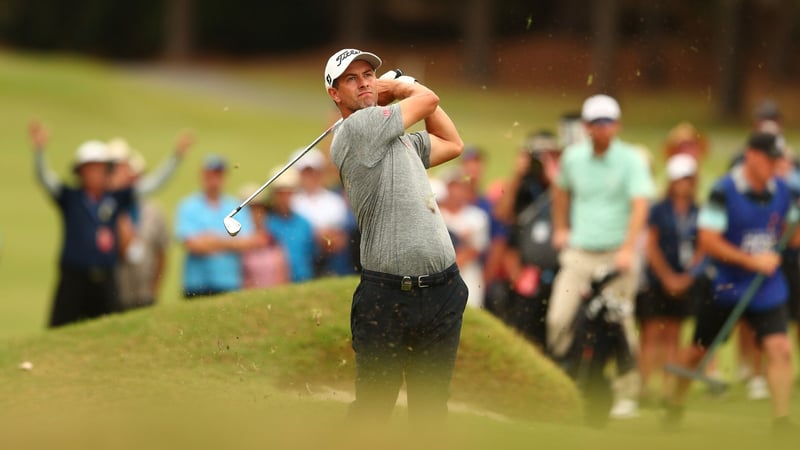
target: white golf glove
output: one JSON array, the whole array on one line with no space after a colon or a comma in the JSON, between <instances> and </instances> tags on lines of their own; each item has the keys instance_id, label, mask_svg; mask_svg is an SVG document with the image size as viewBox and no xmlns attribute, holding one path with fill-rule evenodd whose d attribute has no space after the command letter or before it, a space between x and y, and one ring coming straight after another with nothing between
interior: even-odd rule
<instances>
[{"instance_id":1,"label":"white golf glove","mask_svg":"<svg viewBox=\"0 0 800 450\"><path fill-rule=\"evenodd\" d=\"M404 75L402 70L398 68L398 69L391 70L380 76L380 79L395 79L407 83L415 83L416 79L408 75Z\"/></svg>"}]
</instances>

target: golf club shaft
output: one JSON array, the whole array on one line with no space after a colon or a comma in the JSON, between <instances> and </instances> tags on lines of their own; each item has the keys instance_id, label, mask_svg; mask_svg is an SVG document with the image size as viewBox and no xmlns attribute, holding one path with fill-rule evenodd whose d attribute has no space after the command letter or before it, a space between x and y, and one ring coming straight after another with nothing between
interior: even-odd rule
<instances>
[{"instance_id":1,"label":"golf club shaft","mask_svg":"<svg viewBox=\"0 0 800 450\"><path fill-rule=\"evenodd\" d=\"M233 217L237 213L277 179L315 146L343 121L342 117L326 130L286 165L246 199L235 209L229 214L229 217Z\"/></svg>"}]
</instances>

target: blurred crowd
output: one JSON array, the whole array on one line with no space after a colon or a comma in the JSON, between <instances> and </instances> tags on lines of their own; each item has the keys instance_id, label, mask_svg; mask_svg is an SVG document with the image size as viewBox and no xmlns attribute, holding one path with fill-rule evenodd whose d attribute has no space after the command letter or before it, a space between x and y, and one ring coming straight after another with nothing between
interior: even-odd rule
<instances>
[{"instance_id":1,"label":"blurred crowd","mask_svg":"<svg viewBox=\"0 0 800 450\"><path fill-rule=\"evenodd\" d=\"M504 179L484 180L484 172L490 153L469 144L459 159L431 177L431 188L454 243L458 266L469 289L469 306L488 310L561 364L568 358L575 332L571 327L585 292L596 273L613 268L623 273L609 288L629 309L621 324L637 359L628 369L618 364L611 417L635 417L640 403L657 403L669 397L673 383L661 367L679 360L682 326L713 296L713 265L698 246L698 217L705 204L697 187L712 143L687 121L664 131L663 149L652 151L620 140L622 113L613 97L594 96L579 110L554 119L556 126L533 131L521 143L513 165ZM227 193L228 162L222 155L206 154L200 167L199 188L179 202L170 229L164 212L147 198L170 180L193 143L190 134L179 136L173 150L155 170L148 171L143 157L123 139L84 142L77 150L73 168L78 184L66 185L45 164L47 131L33 123L29 131L35 152L37 178L62 215L63 236L58 279L49 325L54 327L105 314L153 305L158 299L168 245L173 238L184 248L181 289L187 300L233 291L301 282L320 277L353 275L359 272L359 230L326 152L312 149L237 215L243 228L237 237L227 236L221 219L259 188L258 183L244 184L235 196ZM748 161L750 152L779 150L773 172L795 192L800 191L800 172L791 150L782 137L782 117L776 104L768 101L759 106L750 133L742 133L742 145L730 166L731 174ZM753 399L769 398L764 351L747 322L741 322L738 334L739 376ZM792 320L798 320L800 272L796 250L784 250L780 264L788 282ZM656 190L657 174L665 174L664 188ZM592 148L604 148L603 157L592 157ZM717 366L709 365L712 377Z\"/></svg>"}]
</instances>

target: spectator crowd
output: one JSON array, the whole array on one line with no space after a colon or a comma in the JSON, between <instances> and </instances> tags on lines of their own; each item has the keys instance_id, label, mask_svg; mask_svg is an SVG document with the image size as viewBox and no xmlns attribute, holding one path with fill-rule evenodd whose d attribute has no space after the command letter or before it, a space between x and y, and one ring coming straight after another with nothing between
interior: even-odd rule
<instances>
[{"instance_id":1,"label":"spectator crowd","mask_svg":"<svg viewBox=\"0 0 800 450\"><path fill-rule=\"evenodd\" d=\"M636 357L634 364L617 364L610 418L636 417L641 406L661 405L674 417L679 417L687 381L663 371L665 364L696 365L755 276L766 279L737 325L738 373L753 400L771 398L776 421L788 416L786 398L792 378L787 322L800 319L800 261L792 239L785 248L775 248L783 231L796 219L795 202L800 190L800 169L782 134L780 112L773 102L765 102L758 108L750 135L742 135L742 147L705 200L697 189L712 143L690 123L684 121L665 131L663 151L654 153L620 139L623 112L614 98L599 94L586 100L579 112L561 115L555 132L544 127L525 136L506 179L484 181L488 152L468 144L460 159L431 178L435 200L453 240L458 266L469 289L468 306L489 310L559 364L568 366L576 331L573 326L591 282L600 273L616 270L620 273L603 291L623 304L623 335ZM37 179L61 213L63 236L58 278L49 325L55 327L105 314L152 305L157 301L169 243L173 238L184 248L182 295L190 300L238 290L302 282L319 277L352 275L359 272L359 229L326 153L312 149L237 215L243 229L236 238L226 235L221 219L259 187L254 184L243 185L236 197L225 192L229 164L222 155L206 154L199 171L199 188L179 202L170 231L163 211L147 198L167 183L192 145L191 135L180 135L171 154L154 170L148 173L143 157L124 140L88 141L78 147L73 167L78 185L66 186L45 163L47 131L35 122L30 129ZM681 329L693 317L697 328L687 349L681 347ZM656 172L665 174L664 189L656 189ZM714 362L708 366L709 376L718 376Z\"/></svg>"}]
</instances>

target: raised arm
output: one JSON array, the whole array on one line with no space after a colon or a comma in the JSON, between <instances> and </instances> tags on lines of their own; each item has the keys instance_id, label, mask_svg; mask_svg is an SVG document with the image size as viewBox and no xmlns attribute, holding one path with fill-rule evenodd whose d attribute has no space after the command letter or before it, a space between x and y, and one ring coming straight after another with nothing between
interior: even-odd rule
<instances>
[{"instance_id":1,"label":"raised arm","mask_svg":"<svg viewBox=\"0 0 800 450\"><path fill-rule=\"evenodd\" d=\"M56 197L60 192L62 187L62 183L59 177L47 167L44 156L44 149L47 143L48 137L47 131L37 122L31 122L29 129L30 138L35 154L35 169L36 177L39 182L51 196Z\"/></svg>"},{"instance_id":2,"label":"raised arm","mask_svg":"<svg viewBox=\"0 0 800 450\"><path fill-rule=\"evenodd\" d=\"M176 144L174 153L166 159L151 173L143 177L136 183L135 189L137 196L146 196L152 194L163 186L172 176L176 170L184 156L188 151L193 143L193 138L191 134L187 133L183 133L179 138Z\"/></svg>"},{"instance_id":3,"label":"raised arm","mask_svg":"<svg viewBox=\"0 0 800 450\"><path fill-rule=\"evenodd\" d=\"M439 105L439 98L432 90L417 82L408 82L409 78L396 80L378 80L378 90L382 98L388 97L399 100L399 105L403 121L403 127L406 129L424 119L426 128L431 139L430 167L436 166L459 156L463 149L464 144L453 122Z\"/></svg>"}]
</instances>

